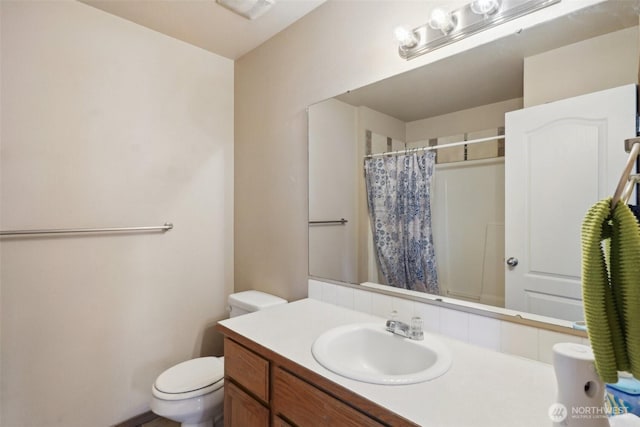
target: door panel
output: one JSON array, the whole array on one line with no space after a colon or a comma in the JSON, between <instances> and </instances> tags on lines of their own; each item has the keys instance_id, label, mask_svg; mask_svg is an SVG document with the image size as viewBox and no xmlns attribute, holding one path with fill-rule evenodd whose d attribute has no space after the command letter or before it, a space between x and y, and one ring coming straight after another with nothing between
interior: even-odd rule
<instances>
[{"instance_id":1,"label":"door panel","mask_svg":"<svg viewBox=\"0 0 640 427\"><path fill-rule=\"evenodd\" d=\"M515 257L519 263L513 267L505 266L505 292L507 308L570 320L582 320L580 231L585 212L597 201L612 195L627 158L623 145L624 139L635 136L636 116L636 89L634 84L515 111L506 114L505 197L505 258Z\"/></svg>"}]
</instances>

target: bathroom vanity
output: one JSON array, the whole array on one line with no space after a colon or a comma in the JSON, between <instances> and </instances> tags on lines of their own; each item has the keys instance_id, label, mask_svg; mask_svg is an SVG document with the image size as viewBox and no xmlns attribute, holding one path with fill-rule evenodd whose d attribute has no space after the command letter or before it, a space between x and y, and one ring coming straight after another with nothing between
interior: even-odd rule
<instances>
[{"instance_id":1,"label":"bathroom vanity","mask_svg":"<svg viewBox=\"0 0 640 427\"><path fill-rule=\"evenodd\" d=\"M271 418L274 426L338 425L343 426L382 426L387 425L412 426L416 425L382 408L376 406L343 388L325 380L312 372L253 343L236 336L246 347L228 336L225 340L225 348L227 364L225 374L225 425L230 426L269 426Z\"/></svg>"},{"instance_id":2,"label":"bathroom vanity","mask_svg":"<svg viewBox=\"0 0 640 427\"><path fill-rule=\"evenodd\" d=\"M385 319L310 299L295 302L220 322L216 328L225 335L225 426L311 426L331 425L350 426L452 426L459 427L540 426L549 424L548 409L555 399L555 378L550 365L483 349L443 337L439 337L451 351L453 362L448 372L430 381L407 385L377 385L349 379L327 370L313 358L311 347L316 338L329 329L354 323L371 322L384 324Z\"/></svg>"}]
</instances>

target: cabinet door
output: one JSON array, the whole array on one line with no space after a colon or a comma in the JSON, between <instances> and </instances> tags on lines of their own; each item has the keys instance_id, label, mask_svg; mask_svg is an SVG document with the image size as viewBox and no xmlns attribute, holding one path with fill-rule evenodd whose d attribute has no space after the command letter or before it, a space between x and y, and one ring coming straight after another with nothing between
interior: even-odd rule
<instances>
[{"instance_id":1,"label":"cabinet door","mask_svg":"<svg viewBox=\"0 0 640 427\"><path fill-rule=\"evenodd\" d=\"M275 427L295 427L293 426L281 418L277 416L274 416L272 426Z\"/></svg>"},{"instance_id":2,"label":"cabinet door","mask_svg":"<svg viewBox=\"0 0 640 427\"><path fill-rule=\"evenodd\" d=\"M224 423L225 427L269 427L269 418L270 414L269 410L230 381L226 381L224 387L225 387L224 406Z\"/></svg>"},{"instance_id":3,"label":"cabinet door","mask_svg":"<svg viewBox=\"0 0 640 427\"><path fill-rule=\"evenodd\" d=\"M281 415L296 425L301 426L312 426L316 427L325 426L356 427L379 427L383 425L348 405L316 388L310 384L279 368L274 368L274 383L272 407L275 414Z\"/></svg>"},{"instance_id":4,"label":"cabinet door","mask_svg":"<svg viewBox=\"0 0 640 427\"><path fill-rule=\"evenodd\" d=\"M225 376L230 377L245 389L266 404L269 402L269 362L265 359L228 338L225 338L224 342L225 364Z\"/></svg>"}]
</instances>

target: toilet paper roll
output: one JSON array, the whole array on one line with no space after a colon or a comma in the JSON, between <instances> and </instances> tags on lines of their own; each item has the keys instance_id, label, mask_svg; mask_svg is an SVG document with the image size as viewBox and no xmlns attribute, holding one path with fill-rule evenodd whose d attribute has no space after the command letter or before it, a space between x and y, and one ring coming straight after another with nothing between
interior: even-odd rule
<instances>
[{"instance_id":1,"label":"toilet paper roll","mask_svg":"<svg viewBox=\"0 0 640 427\"><path fill-rule=\"evenodd\" d=\"M554 427L609 427L608 415L605 405L605 386L598 376L595 367L593 354L590 347L584 345L572 343L559 343L553 346L553 362L557 383L558 390L556 403L548 411Z\"/></svg>"}]
</instances>

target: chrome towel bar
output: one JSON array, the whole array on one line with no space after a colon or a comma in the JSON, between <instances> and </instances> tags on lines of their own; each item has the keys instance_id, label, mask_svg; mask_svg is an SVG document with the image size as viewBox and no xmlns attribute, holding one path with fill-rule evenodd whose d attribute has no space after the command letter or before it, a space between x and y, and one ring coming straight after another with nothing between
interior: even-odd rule
<instances>
[{"instance_id":1,"label":"chrome towel bar","mask_svg":"<svg viewBox=\"0 0 640 427\"><path fill-rule=\"evenodd\" d=\"M617 186L611 202L611 209L615 208L618 202L622 199L623 195L625 196L624 203L626 203L632 192L635 182L631 178L633 169L636 165L637 160L640 156L640 137L625 139L625 151L630 152L627 163Z\"/></svg>"},{"instance_id":2,"label":"chrome towel bar","mask_svg":"<svg viewBox=\"0 0 640 427\"><path fill-rule=\"evenodd\" d=\"M88 233L126 232L147 231L161 231L165 232L173 228L173 223L166 223L161 226L133 227L107 228L86 228L64 229L47 229L25 230L14 230L0 231L0 236L34 235L45 234L65 234Z\"/></svg>"},{"instance_id":3,"label":"chrome towel bar","mask_svg":"<svg viewBox=\"0 0 640 427\"><path fill-rule=\"evenodd\" d=\"M328 225L343 225L345 224L349 221L343 218L342 218L339 220L325 220L313 221L309 221L309 225L323 225L321 224Z\"/></svg>"}]
</instances>

